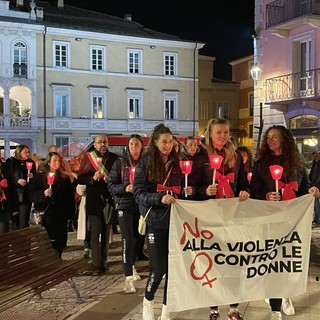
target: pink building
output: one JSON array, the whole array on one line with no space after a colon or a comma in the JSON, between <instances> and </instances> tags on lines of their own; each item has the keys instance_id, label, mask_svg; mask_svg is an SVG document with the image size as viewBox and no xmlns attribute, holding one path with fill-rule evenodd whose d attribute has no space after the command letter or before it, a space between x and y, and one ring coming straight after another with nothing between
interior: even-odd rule
<instances>
[{"instance_id":1,"label":"pink building","mask_svg":"<svg viewBox=\"0 0 320 320\"><path fill-rule=\"evenodd\" d=\"M316 0L255 0L255 7L254 64L262 71L256 73L256 79L254 89L254 125L258 127L263 119L263 131L273 124L281 124L291 129L295 136L300 151L308 158L315 149L319 148L320 142L320 20L320 2ZM254 142L258 141L258 130L254 131Z\"/></svg>"}]
</instances>

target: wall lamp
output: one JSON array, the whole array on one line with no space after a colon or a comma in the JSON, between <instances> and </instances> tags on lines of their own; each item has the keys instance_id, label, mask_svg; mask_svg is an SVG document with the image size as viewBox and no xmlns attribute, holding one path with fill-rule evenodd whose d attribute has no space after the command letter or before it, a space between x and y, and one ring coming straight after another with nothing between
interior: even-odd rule
<instances>
[{"instance_id":1,"label":"wall lamp","mask_svg":"<svg viewBox=\"0 0 320 320\"><path fill-rule=\"evenodd\" d=\"M150 45L150 49L155 49L157 47L154 45Z\"/></svg>"},{"instance_id":2,"label":"wall lamp","mask_svg":"<svg viewBox=\"0 0 320 320\"><path fill-rule=\"evenodd\" d=\"M251 76L253 80L254 80L256 84L258 80L260 80L262 72L262 66L259 64L254 64L250 71Z\"/></svg>"},{"instance_id":3,"label":"wall lamp","mask_svg":"<svg viewBox=\"0 0 320 320\"><path fill-rule=\"evenodd\" d=\"M75 41L80 42L82 41L82 38L75 38Z\"/></svg>"}]
</instances>

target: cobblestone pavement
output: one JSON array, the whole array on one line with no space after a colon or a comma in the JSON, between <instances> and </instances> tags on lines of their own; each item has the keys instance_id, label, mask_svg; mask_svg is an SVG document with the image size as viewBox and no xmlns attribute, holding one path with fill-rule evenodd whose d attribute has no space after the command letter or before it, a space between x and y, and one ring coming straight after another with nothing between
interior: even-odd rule
<instances>
[{"instance_id":1,"label":"cobblestone pavement","mask_svg":"<svg viewBox=\"0 0 320 320\"><path fill-rule=\"evenodd\" d=\"M109 270L106 275L98 277L93 277L90 272L78 277L73 278L84 302L80 304L76 303L73 290L68 286L67 281L42 294L42 299L38 301L33 300L24 302L4 312L0 313L0 320L65 320L63 319L73 320L81 317L95 305L103 300L108 294L123 291L124 277L122 272L120 235L116 233L110 246L108 264ZM294 302L297 312L296 316L284 316L283 319L295 319L299 320L314 319L318 319L320 312L320 301L319 303L320 283L315 280L320 274L320 226L312 229L311 255L310 262L308 286L308 291L305 295L295 298ZM148 262L140 261L135 264L139 274L143 276L143 280L136 282L136 288L139 289L137 294L142 298L140 303L119 320L142 320L142 303L145 280L148 273ZM270 315L269 306L263 301L254 301L240 304L239 308L247 320L264 320L269 319ZM66 251L63 255L63 259L82 259L82 242L76 239L76 232L69 233L68 247ZM188 319L192 320L208 318L208 308L201 308L203 309L191 310L173 315L172 319ZM163 287L160 286L155 298L155 302L154 306L156 318L161 314ZM228 307L224 306L220 310L223 319ZM90 312L87 312L88 316L87 320L96 320L90 317Z\"/></svg>"},{"instance_id":2,"label":"cobblestone pavement","mask_svg":"<svg viewBox=\"0 0 320 320\"><path fill-rule=\"evenodd\" d=\"M109 269L107 273L99 277L95 277L91 275L91 271L84 274L85 275L73 278L84 302L80 304L76 302L74 291L69 286L67 282L62 283L49 290L42 293L42 299L38 300L32 300L23 302L16 306L0 313L0 320L17 320L21 319L26 320L30 319L35 320L41 319L48 320L60 320L72 318L81 310L89 309L91 305L100 301L116 287L122 286L124 279L122 270L121 241L119 233L112 236L114 241L110 244L108 264L107 265ZM66 260L75 259L82 259L83 248L82 241L76 240L76 232L69 232L68 237L68 243L67 248L61 257ZM137 261L136 266L137 270L144 270L148 267L148 262Z\"/></svg>"}]
</instances>

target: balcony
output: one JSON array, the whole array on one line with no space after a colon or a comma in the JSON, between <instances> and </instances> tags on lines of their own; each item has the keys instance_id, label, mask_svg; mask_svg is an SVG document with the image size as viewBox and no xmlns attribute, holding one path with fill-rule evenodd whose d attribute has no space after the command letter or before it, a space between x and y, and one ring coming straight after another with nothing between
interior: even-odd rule
<instances>
[{"instance_id":1,"label":"balcony","mask_svg":"<svg viewBox=\"0 0 320 320\"><path fill-rule=\"evenodd\" d=\"M317 104L320 103L320 69L315 69L304 72L300 72L291 74L283 75L277 77L266 79L266 103L273 104L287 104L289 101L301 99L306 100L318 100Z\"/></svg>"},{"instance_id":2,"label":"balcony","mask_svg":"<svg viewBox=\"0 0 320 320\"><path fill-rule=\"evenodd\" d=\"M0 115L0 128L4 128L7 129L11 128L20 129L27 129L25 128L31 129L31 119L30 117L26 117L14 116L11 117Z\"/></svg>"},{"instance_id":3,"label":"balcony","mask_svg":"<svg viewBox=\"0 0 320 320\"><path fill-rule=\"evenodd\" d=\"M27 65L17 64L13 64L13 77L23 78L27 78Z\"/></svg>"},{"instance_id":4,"label":"balcony","mask_svg":"<svg viewBox=\"0 0 320 320\"><path fill-rule=\"evenodd\" d=\"M300 18L305 18L305 23L309 19L319 19L318 15L320 14L320 5L318 0L276 0L266 5L266 29L274 27L278 27L281 23L281 29L289 29L295 26L293 20L300 20ZM301 21L297 23L301 24Z\"/></svg>"}]
</instances>

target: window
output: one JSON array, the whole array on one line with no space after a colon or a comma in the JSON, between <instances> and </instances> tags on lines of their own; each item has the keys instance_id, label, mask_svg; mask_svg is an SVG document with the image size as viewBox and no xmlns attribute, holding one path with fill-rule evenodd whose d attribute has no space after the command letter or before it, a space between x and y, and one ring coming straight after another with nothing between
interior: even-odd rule
<instances>
[{"instance_id":1,"label":"window","mask_svg":"<svg viewBox=\"0 0 320 320\"><path fill-rule=\"evenodd\" d=\"M27 55L26 46L23 42L19 41L14 44L13 53L14 57L13 58L14 62L13 69L14 73L14 77L27 77Z\"/></svg>"},{"instance_id":2,"label":"window","mask_svg":"<svg viewBox=\"0 0 320 320\"><path fill-rule=\"evenodd\" d=\"M164 75L171 76L173 76L177 75L177 54L175 53L164 53Z\"/></svg>"},{"instance_id":3,"label":"window","mask_svg":"<svg viewBox=\"0 0 320 320\"><path fill-rule=\"evenodd\" d=\"M108 87L89 87L91 100L91 118L100 119L106 118L106 99L107 91Z\"/></svg>"},{"instance_id":4,"label":"window","mask_svg":"<svg viewBox=\"0 0 320 320\"><path fill-rule=\"evenodd\" d=\"M128 73L141 74L142 72L142 52L141 50L137 50L129 49L128 52Z\"/></svg>"},{"instance_id":5,"label":"window","mask_svg":"<svg viewBox=\"0 0 320 320\"><path fill-rule=\"evenodd\" d=\"M133 119L142 119L143 117L143 89L135 89L137 90L131 89L127 89L128 103L128 118Z\"/></svg>"},{"instance_id":6,"label":"window","mask_svg":"<svg viewBox=\"0 0 320 320\"><path fill-rule=\"evenodd\" d=\"M53 88L54 108L54 112L53 112L55 117L69 117L70 115L70 102L71 90L72 86L70 85L64 85L66 86L61 85L51 84L52 88Z\"/></svg>"},{"instance_id":7,"label":"window","mask_svg":"<svg viewBox=\"0 0 320 320\"><path fill-rule=\"evenodd\" d=\"M53 42L53 48L54 52L53 53L53 57L54 61L53 62L55 67L68 68L69 68L69 43L63 42L55 42L57 41Z\"/></svg>"},{"instance_id":8,"label":"window","mask_svg":"<svg viewBox=\"0 0 320 320\"><path fill-rule=\"evenodd\" d=\"M105 71L105 47L99 46L91 46L90 49L90 60L91 70L101 71Z\"/></svg>"},{"instance_id":9,"label":"window","mask_svg":"<svg viewBox=\"0 0 320 320\"><path fill-rule=\"evenodd\" d=\"M65 157L69 157L69 141L70 137L68 136L54 136L54 143L58 148L61 153L62 156Z\"/></svg>"},{"instance_id":10,"label":"window","mask_svg":"<svg viewBox=\"0 0 320 320\"><path fill-rule=\"evenodd\" d=\"M314 128L316 129L318 125L318 117L314 115L299 115L289 119L289 128L292 129L312 128Z\"/></svg>"},{"instance_id":11,"label":"window","mask_svg":"<svg viewBox=\"0 0 320 320\"><path fill-rule=\"evenodd\" d=\"M229 119L229 111L228 113L229 107L229 103L225 101L218 101L214 102L214 112L213 117L217 117L227 119Z\"/></svg>"},{"instance_id":12,"label":"window","mask_svg":"<svg viewBox=\"0 0 320 320\"><path fill-rule=\"evenodd\" d=\"M254 95L255 94L251 93L249 95L249 116L253 116L254 114Z\"/></svg>"},{"instance_id":13,"label":"window","mask_svg":"<svg viewBox=\"0 0 320 320\"><path fill-rule=\"evenodd\" d=\"M178 93L176 92L164 92L164 119L167 120L172 120L177 119L177 111Z\"/></svg>"}]
</instances>

